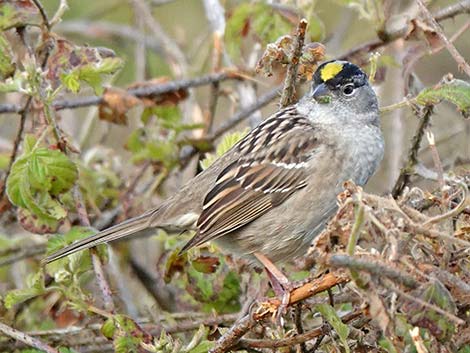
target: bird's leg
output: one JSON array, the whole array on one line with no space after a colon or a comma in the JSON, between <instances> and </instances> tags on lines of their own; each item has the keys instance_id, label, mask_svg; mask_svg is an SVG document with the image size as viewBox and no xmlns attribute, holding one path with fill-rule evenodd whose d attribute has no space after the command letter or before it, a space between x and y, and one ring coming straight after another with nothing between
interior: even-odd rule
<instances>
[{"instance_id":1,"label":"bird's leg","mask_svg":"<svg viewBox=\"0 0 470 353\"><path fill-rule=\"evenodd\" d=\"M289 304L290 298L291 283L287 277L264 255L258 252L255 252L254 255L261 263L264 266L273 289L275 293L281 300L281 304L280 308L279 313L283 313Z\"/></svg>"}]
</instances>

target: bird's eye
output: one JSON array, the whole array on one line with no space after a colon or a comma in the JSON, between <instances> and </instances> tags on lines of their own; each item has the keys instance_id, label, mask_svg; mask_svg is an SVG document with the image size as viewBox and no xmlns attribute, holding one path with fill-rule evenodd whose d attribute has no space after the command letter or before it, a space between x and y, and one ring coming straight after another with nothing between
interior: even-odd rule
<instances>
[{"instance_id":1,"label":"bird's eye","mask_svg":"<svg viewBox=\"0 0 470 353\"><path fill-rule=\"evenodd\" d=\"M355 88L354 84L350 83L343 86L342 90L343 94L347 96L351 96L354 92Z\"/></svg>"}]
</instances>

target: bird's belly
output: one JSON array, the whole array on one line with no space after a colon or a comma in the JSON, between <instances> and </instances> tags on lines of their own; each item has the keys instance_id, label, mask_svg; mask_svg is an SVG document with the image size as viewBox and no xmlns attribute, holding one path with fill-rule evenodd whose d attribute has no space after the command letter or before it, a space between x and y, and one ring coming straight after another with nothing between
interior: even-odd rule
<instances>
[{"instance_id":1,"label":"bird's belly","mask_svg":"<svg viewBox=\"0 0 470 353\"><path fill-rule=\"evenodd\" d=\"M274 262L288 261L306 253L312 241L323 229L329 219L336 209L336 194L323 195L319 192L317 196L306 198L300 196L288 199L281 205L269 211L260 219L254 221L236 231L217 239L216 243L225 251L253 261L253 252L260 252Z\"/></svg>"}]
</instances>

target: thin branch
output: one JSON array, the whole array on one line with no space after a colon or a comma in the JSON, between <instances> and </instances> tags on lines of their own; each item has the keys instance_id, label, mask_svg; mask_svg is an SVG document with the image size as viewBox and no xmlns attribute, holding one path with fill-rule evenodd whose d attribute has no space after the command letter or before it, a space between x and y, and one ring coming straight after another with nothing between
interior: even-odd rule
<instances>
[{"instance_id":1,"label":"thin branch","mask_svg":"<svg viewBox=\"0 0 470 353\"><path fill-rule=\"evenodd\" d=\"M358 46L349 50L341 55L339 55L339 59L349 59L363 52L371 52L396 40L405 37L409 30L409 24L408 22L401 27L380 33L380 38L361 44ZM470 13L470 0L464 0L440 10L431 16L438 22L466 13Z\"/></svg>"},{"instance_id":2,"label":"thin branch","mask_svg":"<svg viewBox=\"0 0 470 353\"><path fill-rule=\"evenodd\" d=\"M237 343L242 336L255 326L257 322L248 314L237 321L216 343L215 347L210 350L209 353L222 353L226 352Z\"/></svg>"},{"instance_id":3,"label":"thin branch","mask_svg":"<svg viewBox=\"0 0 470 353\"><path fill-rule=\"evenodd\" d=\"M105 274L101 260L95 249L91 249L90 252L91 252L92 262L95 274L103 299L105 305L105 309L110 312L114 312L115 308L111 290ZM78 216L81 224L87 227L91 225L86 209L82 194L80 190L78 183L73 189L73 195Z\"/></svg>"},{"instance_id":4,"label":"thin branch","mask_svg":"<svg viewBox=\"0 0 470 353\"><path fill-rule=\"evenodd\" d=\"M447 49L454 59L458 65L459 69L462 70L470 77L470 65L466 62L464 58L458 51L454 45L449 40L444 33L442 29L433 16L429 11L422 0L416 0L416 1L424 15L428 23L432 26L434 30L440 38L444 43Z\"/></svg>"},{"instance_id":5,"label":"thin branch","mask_svg":"<svg viewBox=\"0 0 470 353\"><path fill-rule=\"evenodd\" d=\"M22 332L4 324L4 323L0 322L0 332L18 341L22 342L28 346L44 351L48 353L59 353L59 351L38 339L26 334L26 333Z\"/></svg>"},{"instance_id":6,"label":"thin branch","mask_svg":"<svg viewBox=\"0 0 470 353\"><path fill-rule=\"evenodd\" d=\"M22 139L24 129L27 117L32 100L32 96L29 96L23 108L21 109L19 126L17 132L14 142L13 148L10 157L8 166L5 174L4 181L1 186L0 195L0 200L2 200L5 194L6 189L7 181L10 175L13 164L15 162L19 149L20 144Z\"/></svg>"},{"instance_id":7,"label":"thin branch","mask_svg":"<svg viewBox=\"0 0 470 353\"><path fill-rule=\"evenodd\" d=\"M292 337L274 340L264 339L244 339L240 341L240 347L266 348L276 348L290 346L304 343L312 339L320 336L325 335L331 330L330 325L326 324L314 329L309 331L303 334L296 335ZM341 319L342 323L347 323L363 315L363 310L359 309L344 315Z\"/></svg>"},{"instance_id":8,"label":"thin branch","mask_svg":"<svg viewBox=\"0 0 470 353\"><path fill-rule=\"evenodd\" d=\"M217 82L228 80L241 80L245 78L245 76L240 74L236 71L232 70L227 70L222 72L199 77L191 79L182 79L163 83L128 89L126 92L139 98L162 95L168 93L179 91L179 90L202 86ZM101 104L104 100L103 96L85 96L80 98L56 100L52 103L52 107L56 110L71 109L91 106ZM21 107L13 104L0 104L0 113L16 113L22 111Z\"/></svg>"},{"instance_id":9,"label":"thin branch","mask_svg":"<svg viewBox=\"0 0 470 353\"><path fill-rule=\"evenodd\" d=\"M431 116L433 111L433 107L429 106L424 107L423 114L419 122L419 124L415 134L413 137L411 146L408 153L408 159L405 166L401 169L400 174L392 190L392 195L395 199L401 194L403 190L408 184L412 173L414 168L418 162L417 155L418 157L418 153L424 133L429 124Z\"/></svg>"},{"instance_id":10,"label":"thin branch","mask_svg":"<svg viewBox=\"0 0 470 353\"><path fill-rule=\"evenodd\" d=\"M400 296L409 301L413 303L416 303L425 308L435 311L443 316L447 317L451 321L458 325L464 325L465 321L451 313L446 311L442 309L438 306L431 303L425 301L416 296L413 296L405 292L393 285L386 284L385 281L381 281L383 286L388 289L395 292Z\"/></svg>"},{"instance_id":11,"label":"thin branch","mask_svg":"<svg viewBox=\"0 0 470 353\"><path fill-rule=\"evenodd\" d=\"M380 261L366 259L368 258L361 257L335 254L329 257L327 263L334 268L343 267L359 271L365 271L374 275L387 277L410 288L416 288L419 284L414 278Z\"/></svg>"},{"instance_id":12,"label":"thin branch","mask_svg":"<svg viewBox=\"0 0 470 353\"><path fill-rule=\"evenodd\" d=\"M433 16L437 21L441 21L446 19L455 17L457 15L464 13L470 13L470 0L463 0L449 6L443 9L437 11Z\"/></svg>"},{"instance_id":13,"label":"thin branch","mask_svg":"<svg viewBox=\"0 0 470 353\"><path fill-rule=\"evenodd\" d=\"M275 88L259 98L255 103L245 109L240 110L234 115L227 120L222 123L214 132L214 133L206 138L207 141L213 141L220 137L226 132L234 127L249 117L255 112L265 106L279 96L280 90L283 88L280 86L275 87ZM197 153L197 149L193 147L189 147L181 152L180 158L180 162L182 166L186 165L191 158Z\"/></svg>"},{"instance_id":14,"label":"thin branch","mask_svg":"<svg viewBox=\"0 0 470 353\"><path fill-rule=\"evenodd\" d=\"M40 1L38 0L33 0L33 2L36 7L39 11L40 14L42 18L42 21L47 30L48 33L50 29L50 23L47 14Z\"/></svg>"},{"instance_id":15,"label":"thin branch","mask_svg":"<svg viewBox=\"0 0 470 353\"><path fill-rule=\"evenodd\" d=\"M43 255L45 252L45 246L43 245L35 245L33 246L23 247L19 249L16 253L9 256L5 258L0 259L0 267L7 266L22 260L28 258L39 255Z\"/></svg>"},{"instance_id":16,"label":"thin branch","mask_svg":"<svg viewBox=\"0 0 470 353\"><path fill-rule=\"evenodd\" d=\"M257 322L262 320L267 317L275 315L281 305L281 300L278 298L273 298L263 302L259 303L252 309L252 313L245 316L236 322L217 342L215 346L210 352L213 353L221 353L226 352L238 342L243 335L256 325ZM326 274L322 277L313 279L299 287L291 291L289 298L289 305L293 305L301 301L333 287L339 284L349 282L349 277L342 271L337 271Z\"/></svg>"},{"instance_id":17,"label":"thin branch","mask_svg":"<svg viewBox=\"0 0 470 353\"><path fill-rule=\"evenodd\" d=\"M302 55L302 51L304 43L305 38L306 30L308 23L306 19L301 19L298 25L296 33L294 45L294 49L291 55L290 62L287 69L286 77L284 83L284 88L281 97L280 103L281 107L285 107L291 105L294 99L295 88L297 77L299 62Z\"/></svg>"},{"instance_id":18,"label":"thin branch","mask_svg":"<svg viewBox=\"0 0 470 353\"><path fill-rule=\"evenodd\" d=\"M297 335L305 333L304 332L302 321L302 306L300 303L295 306L294 311L294 323ZM307 350L305 342L301 342L299 345L298 350L299 353L307 353Z\"/></svg>"}]
</instances>

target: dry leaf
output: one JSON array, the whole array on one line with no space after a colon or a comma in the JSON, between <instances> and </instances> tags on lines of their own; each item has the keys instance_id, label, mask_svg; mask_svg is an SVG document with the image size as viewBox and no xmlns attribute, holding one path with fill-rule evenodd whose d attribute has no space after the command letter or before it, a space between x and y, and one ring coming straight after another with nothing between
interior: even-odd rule
<instances>
[{"instance_id":1,"label":"dry leaf","mask_svg":"<svg viewBox=\"0 0 470 353\"><path fill-rule=\"evenodd\" d=\"M122 125L127 125L127 118L126 114L131 108L142 102L141 100L130 94L124 90L116 88L106 88L103 97L103 102L99 106L99 119L107 121L115 124Z\"/></svg>"}]
</instances>

